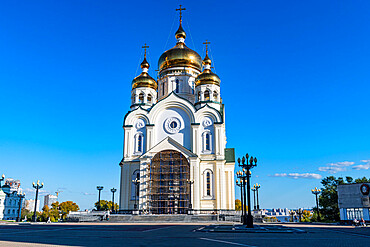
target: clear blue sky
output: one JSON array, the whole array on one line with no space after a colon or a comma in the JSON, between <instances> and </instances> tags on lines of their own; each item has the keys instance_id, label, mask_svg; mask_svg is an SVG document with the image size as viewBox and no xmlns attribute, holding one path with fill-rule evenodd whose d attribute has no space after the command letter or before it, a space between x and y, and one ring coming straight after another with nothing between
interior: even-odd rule
<instances>
[{"instance_id":1,"label":"clear blue sky","mask_svg":"<svg viewBox=\"0 0 370 247\"><path fill-rule=\"evenodd\" d=\"M237 157L249 152L259 158L259 166L253 169L253 182L261 183L260 198L262 207L312 207L315 200L309 189L320 185L319 175L326 176L333 172L335 176L370 176L369 164L370 156L370 102L369 98L370 38L370 1L263 1L259 0L237 1L75 1L3 1L0 6L0 172L11 178L20 179L29 199L33 196L31 183L39 179L45 183L44 191L54 193L59 188L61 201L72 200L78 203L82 209L91 208L97 197L96 185L104 185L103 199L111 199L110 187L119 187L123 135L122 120L130 105L131 80L139 73L138 66L143 54L141 47L145 42L149 44L150 73L154 77L158 59L162 52L175 45L174 33L178 24L178 15L174 10L181 2L187 9L184 14L184 28L188 34L187 45L204 56L203 42L207 39L211 42L211 53L217 74L222 78L221 95L226 108L227 146L236 148Z\"/></svg>"}]
</instances>

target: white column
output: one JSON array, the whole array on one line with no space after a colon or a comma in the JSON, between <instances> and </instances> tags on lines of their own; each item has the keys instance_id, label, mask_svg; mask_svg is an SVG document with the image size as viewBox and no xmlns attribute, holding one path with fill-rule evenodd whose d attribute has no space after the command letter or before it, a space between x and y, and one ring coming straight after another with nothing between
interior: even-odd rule
<instances>
[{"instance_id":1,"label":"white column","mask_svg":"<svg viewBox=\"0 0 370 247\"><path fill-rule=\"evenodd\" d=\"M191 140L192 138L192 144L191 151L196 154L198 155L200 154L199 147L199 126L198 124L194 124L192 125L191 126L192 130L191 134L192 132Z\"/></svg>"},{"instance_id":2,"label":"white column","mask_svg":"<svg viewBox=\"0 0 370 247\"><path fill-rule=\"evenodd\" d=\"M193 209L199 210L200 208L200 180L199 182L200 177L199 164L200 160L198 158L192 157L190 158L190 162L191 176L194 182L193 187L192 195L192 199Z\"/></svg>"}]
</instances>

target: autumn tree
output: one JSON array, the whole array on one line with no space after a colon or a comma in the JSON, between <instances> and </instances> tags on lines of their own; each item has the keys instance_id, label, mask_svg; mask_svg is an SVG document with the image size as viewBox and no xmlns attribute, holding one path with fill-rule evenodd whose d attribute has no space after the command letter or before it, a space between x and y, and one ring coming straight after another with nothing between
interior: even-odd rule
<instances>
[{"instance_id":1,"label":"autumn tree","mask_svg":"<svg viewBox=\"0 0 370 247\"><path fill-rule=\"evenodd\" d=\"M59 210L62 215L62 219L64 220L69 212L79 211L79 206L75 203L72 201L66 201L59 204Z\"/></svg>"},{"instance_id":2,"label":"autumn tree","mask_svg":"<svg viewBox=\"0 0 370 247\"><path fill-rule=\"evenodd\" d=\"M242 209L242 205L240 200L238 199L236 199L235 202L235 210L237 211L241 211Z\"/></svg>"},{"instance_id":3,"label":"autumn tree","mask_svg":"<svg viewBox=\"0 0 370 247\"><path fill-rule=\"evenodd\" d=\"M108 211L112 210L113 201L112 203L112 201L100 200L100 206L101 204L100 210L103 211ZM119 206L117 203L114 203L114 210L118 210ZM97 201L94 205L96 209L98 209L99 201Z\"/></svg>"}]
</instances>

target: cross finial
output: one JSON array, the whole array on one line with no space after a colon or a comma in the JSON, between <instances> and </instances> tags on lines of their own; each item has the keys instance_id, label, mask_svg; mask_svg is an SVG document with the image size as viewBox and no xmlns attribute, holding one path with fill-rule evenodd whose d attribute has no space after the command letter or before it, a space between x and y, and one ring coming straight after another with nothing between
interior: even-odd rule
<instances>
[{"instance_id":1,"label":"cross finial","mask_svg":"<svg viewBox=\"0 0 370 247\"><path fill-rule=\"evenodd\" d=\"M180 6L180 8L175 10L178 11L179 11L180 17L180 25L182 22L182 11L187 9L183 8L182 9L182 5L178 5Z\"/></svg>"},{"instance_id":2,"label":"cross finial","mask_svg":"<svg viewBox=\"0 0 370 247\"><path fill-rule=\"evenodd\" d=\"M207 40L204 42L202 43L206 45L206 53L208 56L208 45L211 43Z\"/></svg>"},{"instance_id":3,"label":"cross finial","mask_svg":"<svg viewBox=\"0 0 370 247\"><path fill-rule=\"evenodd\" d=\"M146 58L147 47L148 48L150 47L148 46L147 45L145 42L144 46L141 47L144 48L144 57Z\"/></svg>"}]
</instances>

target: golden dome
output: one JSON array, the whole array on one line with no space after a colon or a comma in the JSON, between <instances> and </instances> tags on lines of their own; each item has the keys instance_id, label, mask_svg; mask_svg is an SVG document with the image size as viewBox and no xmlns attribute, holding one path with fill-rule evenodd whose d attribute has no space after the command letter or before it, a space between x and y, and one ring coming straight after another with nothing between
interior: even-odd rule
<instances>
[{"instance_id":1,"label":"golden dome","mask_svg":"<svg viewBox=\"0 0 370 247\"><path fill-rule=\"evenodd\" d=\"M158 67L160 71L167 68L176 67L181 66L179 67L184 67L184 66L193 68L201 71L202 60L199 54L189 48L185 45L184 40L186 36L185 32L180 23L180 26L175 35L178 41L176 46L164 52L160 57L158 63Z\"/></svg>"},{"instance_id":2,"label":"golden dome","mask_svg":"<svg viewBox=\"0 0 370 247\"><path fill-rule=\"evenodd\" d=\"M138 88L141 87L146 87L153 88L155 91L157 88L157 82L146 72L142 72L139 76L135 77L132 82L132 89Z\"/></svg>"},{"instance_id":3,"label":"golden dome","mask_svg":"<svg viewBox=\"0 0 370 247\"><path fill-rule=\"evenodd\" d=\"M203 60L203 64L205 68L201 74L199 74L195 80L195 85L197 86L201 85L212 84L220 86L220 82L221 82L220 78L214 73L211 70L211 60L208 56L208 50L207 50L205 58Z\"/></svg>"},{"instance_id":4,"label":"golden dome","mask_svg":"<svg viewBox=\"0 0 370 247\"><path fill-rule=\"evenodd\" d=\"M138 76L133 79L132 84L132 89L138 88L141 87L147 87L152 88L155 90L157 90L157 83L147 72L150 66L146 59L146 57L145 55L143 62L141 63L142 73Z\"/></svg>"},{"instance_id":5,"label":"golden dome","mask_svg":"<svg viewBox=\"0 0 370 247\"><path fill-rule=\"evenodd\" d=\"M220 82L221 82L220 78L210 70L209 69L205 69L201 74L199 74L195 80L195 84L196 86L208 84L214 84L220 86Z\"/></svg>"},{"instance_id":6,"label":"golden dome","mask_svg":"<svg viewBox=\"0 0 370 247\"><path fill-rule=\"evenodd\" d=\"M175 34L176 39L182 38L184 39L186 38L186 34L182 27L181 22L180 25L178 29Z\"/></svg>"}]
</instances>

